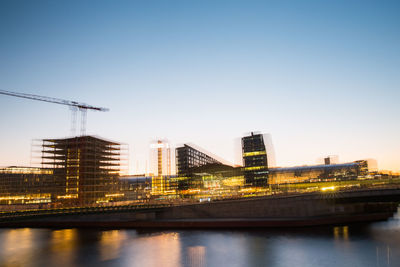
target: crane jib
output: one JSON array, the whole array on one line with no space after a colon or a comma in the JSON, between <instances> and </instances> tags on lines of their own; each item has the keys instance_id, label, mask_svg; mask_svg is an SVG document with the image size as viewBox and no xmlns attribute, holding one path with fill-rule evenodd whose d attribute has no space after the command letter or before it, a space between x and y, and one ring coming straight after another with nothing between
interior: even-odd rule
<instances>
[{"instance_id":1,"label":"crane jib","mask_svg":"<svg viewBox=\"0 0 400 267\"><path fill-rule=\"evenodd\" d=\"M109 111L109 109L101 107L97 107L74 101L67 100L38 95L22 93L8 91L4 90L0 90L0 94L11 96L28 99L58 104L70 106L72 113L71 130L71 134L74 135L75 133L76 113L76 109L80 109L78 110L81 111L81 135L84 135L86 130L86 111L89 110L101 111L104 112Z\"/></svg>"}]
</instances>

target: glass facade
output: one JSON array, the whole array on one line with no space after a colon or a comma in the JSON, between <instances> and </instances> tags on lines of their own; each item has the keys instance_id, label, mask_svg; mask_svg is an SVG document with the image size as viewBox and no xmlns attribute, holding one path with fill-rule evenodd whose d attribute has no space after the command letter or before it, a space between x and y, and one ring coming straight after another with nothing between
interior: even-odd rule
<instances>
[{"instance_id":1,"label":"glass facade","mask_svg":"<svg viewBox=\"0 0 400 267\"><path fill-rule=\"evenodd\" d=\"M19 167L14 166L0 169L0 204L39 204L51 202L51 197L60 193L62 189L54 185L58 184L53 175L53 171L49 169L34 168L28 167Z\"/></svg>"},{"instance_id":2,"label":"glass facade","mask_svg":"<svg viewBox=\"0 0 400 267\"><path fill-rule=\"evenodd\" d=\"M178 175L188 175L191 173L191 169L193 168L215 163L220 163L219 161L204 153L186 144L182 147L176 148L176 169Z\"/></svg>"},{"instance_id":3,"label":"glass facade","mask_svg":"<svg viewBox=\"0 0 400 267\"><path fill-rule=\"evenodd\" d=\"M268 170L267 153L262 134L257 134L251 133L251 135L242 138L242 146L243 166L243 171L245 179L246 185L251 186L267 186L268 182Z\"/></svg>"},{"instance_id":4,"label":"glass facade","mask_svg":"<svg viewBox=\"0 0 400 267\"><path fill-rule=\"evenodd\" d=\"M272 184L298 183L305 182L335 181L355 180L359 177L363 176L368 175L368 163L365 159L349 163L335 164L329 164L309 166L290 167L284 168L273 168L269 170L269 183Z\"/></svg>"}]
</instances>

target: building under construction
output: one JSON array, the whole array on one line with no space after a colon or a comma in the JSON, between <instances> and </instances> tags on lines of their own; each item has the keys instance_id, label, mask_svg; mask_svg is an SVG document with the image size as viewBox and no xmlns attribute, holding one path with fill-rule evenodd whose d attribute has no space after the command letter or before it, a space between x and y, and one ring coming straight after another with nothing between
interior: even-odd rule
<instances>
[{"instance_id":1,"label":"building under construction","mask_svg":"<svg viewBox=\"0 0 400 267\"><path fill-rule=\"evenodd\" d=\"M120 173L121 161L121 154L122 144L105 140L91 136L81 136L64 139L46 139L42 140L42 167L52 169L53 175L59 178L57 180L62 182L63 193L55 197L59 200L63 200L70 203L85 204L108 202L113 200L121 196L118 186L118 177Z\"/></svg>"}]
</instances>

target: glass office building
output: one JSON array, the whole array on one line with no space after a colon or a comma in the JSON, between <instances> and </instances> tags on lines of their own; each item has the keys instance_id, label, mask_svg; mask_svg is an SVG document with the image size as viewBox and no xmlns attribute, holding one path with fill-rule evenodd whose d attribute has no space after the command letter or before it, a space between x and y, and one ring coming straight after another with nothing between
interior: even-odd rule
<instances>
[{"instance_id":1,"label":"glass office building","mask_svg":"<svg viewBox=\"0 0 400 267\"><path fill-rule=\"evenodd\" d=\"M176 148L176 166L177 174L181 176L184 175L191 175L191 169L197 167L203 166L208 164L221 163L221 162L207 154L196 149L191 146L184 144L184 146Z\"/></svg>"},{"instance_id":2,"label":"glass office building","mask_svg":"<svg viewBox=\"0 0 400 267\"><path fill-rule=\"evenodd\" d=\"M268 168L267 153L262 134L254 134L252 131L251 135L242 138L242 147L243 167L243 171L245 179L246 186L255 186L260 187L267 186L268 182Z\"/></svg>"}]
</instances>

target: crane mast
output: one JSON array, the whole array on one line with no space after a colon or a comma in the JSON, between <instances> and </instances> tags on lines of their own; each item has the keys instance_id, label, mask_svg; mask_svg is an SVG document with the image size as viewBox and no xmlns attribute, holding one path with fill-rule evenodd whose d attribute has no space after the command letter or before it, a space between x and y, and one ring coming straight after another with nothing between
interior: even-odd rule
<instances>
[{"instance_id":1,"label":"crane mast","mask_svg":"<svg viewBox=\"0 0 400 267\"><path fill-rule=\"evenodd\" d=\"M104 112L109 111L109 109L101 107L92 106L84 103L56 98L31 94L21 93L8 91L4 90L0 90L0 94L11 96L28 99L64 105L69 106L72 113L71 122L71 134L75 136L76 124L76 119L77 111L81 111L81 122L80 133L82 136L85 135L86 129L87 114L87 110L100 111Z\"/></svg>"}]
</instances>

